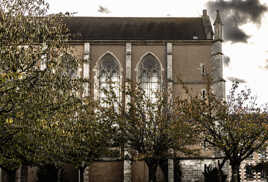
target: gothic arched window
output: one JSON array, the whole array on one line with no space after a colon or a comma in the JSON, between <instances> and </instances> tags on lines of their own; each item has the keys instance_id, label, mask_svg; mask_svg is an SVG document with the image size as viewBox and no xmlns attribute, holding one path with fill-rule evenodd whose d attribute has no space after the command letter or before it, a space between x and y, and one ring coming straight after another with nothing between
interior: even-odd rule
<instances>
[{"instance_id":1,"label":"gothic arched window","mask_svg":"<svg viewBox=\"0 0 268 182\"><path fill-rule=\"evenodd\" d=\"M154 101L156 100L156 91L157 93L160 89L161 83L161 69L160 64L156 58L152 55L150 54L146 54L148 55L144 56L140 63L139 68L139 80L143 89L144 89L146 95Z\"/></svg>"},{"instance_id":2,"label":"gothic arched window","mask_svg":"<svg viewBox=\"0 0 268 182\"><path fill-rule=\"evenodd\" d=\"M99 83L99 96L100 100L105 99L106 97L105 90L110 92L111 88L117 97L121 96L120 95L119 93L120 79L120 73L118 61L110 54L105 54L100 61L99 66L98 85Z\"/></svg>"},{"instance_id":3,"label":"gothic arched window","mask_svg":"<svg viewBox=\"0 0 268 182\"><path fill-rule=\"evenodd\" d=\"M72 79L76 78L77 74L77 69L78 65L75 59L72 55L68 54L64 54L62 57L62 63L61 61L63 69L62 71L62 75L70 77Z\"/></svg>"}]
</instances>

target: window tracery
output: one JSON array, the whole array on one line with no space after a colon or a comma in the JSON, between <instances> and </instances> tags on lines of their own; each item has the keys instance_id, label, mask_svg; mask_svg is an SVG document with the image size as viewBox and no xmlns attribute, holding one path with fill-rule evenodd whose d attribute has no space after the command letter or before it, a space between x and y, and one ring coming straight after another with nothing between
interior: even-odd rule
<instances>
[{"instance_id":1,"label":"window tracery","mask_svg":"<svg viewBox=\"0 0 268 182\"><path fill-rule=\"evenodd\" d=\"M118 97L120 96L119 92L120 80L120 72L119 65L116 59L110 54L105 54L100 61L99 66L98 82L99 88L99 97L100 101L104 100L105 99L107 95L106 96L105 90L107 91L111 91L112 88L113 93Z\"/></svg>"},{"instance_id":2,"label":"window tracery","mask_svg":"<svg viewBox=\"0 0 268 182\"><path fill-rule=\"evenodd\" d=\"M147 54L147 55L143 57L139 66L139 80L141 84L141 87L144 89L146 96L152 99L152 101L156 101L156 96L157 92L159 92L161 85L161 68L159 63L157 59L151 54Z\"/></svg>"},{"instance_id":3,"label":"window tracery","mask_svg":"<svg viewBox=\"0 0 268 182\"><path fill-rule=\"evenodd\" d=\"M76 78L78 74L77 73L77 69L78 65L75 59L72 55L68 54L64 54L62 57L62 63L61 63L63 68L62 73L62 75L71 78L69 79L74 79Z\"/></svg>"}]
</instances>

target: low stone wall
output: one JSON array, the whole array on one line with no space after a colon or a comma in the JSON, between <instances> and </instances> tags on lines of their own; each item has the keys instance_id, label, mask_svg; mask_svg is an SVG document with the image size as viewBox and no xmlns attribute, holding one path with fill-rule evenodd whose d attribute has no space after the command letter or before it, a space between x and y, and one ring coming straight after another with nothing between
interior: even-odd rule
<instances>
[{"instance_id":1,"label":"low stone wall","mask_svg":"<svg viewBox=\"0 0 268 182\"><path fill-rule=\"evenodd\" d=\"M101 162L95 162L90 166L87 168L88 176L88 181L86 182L118 182L123 181L123 161L105 161Z\"/></svg>"},{"instance_id":2,"label":"low stone wall","mask_svg":"<svg viewBox=\"0 0 268 182\"><path fill-rule=\"evenodd\" d=\"M181 178L181 182L202 182L204 181L204 177L203 174L205 165L219 166L218 165L218 160L220 159L181 159L180 162ZM226 173L225 174L229 175L229 165L227 164L226 163L222 170Z\"/></svg>"},{"instance_id":3,"label":"low stone wall","mask_svg":"<svg viewBox=\"0 0 268 182\"><path fill-rule=\"evenodd\" d=\"M102 161L94 162L91 166L87 167L85 174L85 182L123 182L123 160L115 160L113 161ZM203 173L205 164L208 165L217 166L219 159L179 159L178 168L173 172L178 175L179 175L181 180L177 178L176 182L203 182L204 180ZM133 161L131 169L132 177L131 176L132 182L144 182L148 181L148 168L144 161ZM78 171L70 165L65 165L63 173L63 182L78 182ZM37 182L37 173L38 169L35 167L28 167L28 173L26 182ZM162 168L158 167L157 172L157 182L166 182L164 173ZM227 175L229 170L230 173L228 162L223 169ZM4 172L2 172L3 177L1 181L6 182L6 176ZM24 182L18 175L16 182Z\"/></svg>"},{"instance_id":4,"label":"low stone wall","mask_svg":"<svg viewBox=\"0 0 268 182\"><path fill-rule=\"evenodd\" d=\"M132 182L147 182L149 177L148 172L148 168L144 161L137 161L132 163ZM156 175L157 181L158 182L165 182L163 171L158 166Z\"/></svg>"}]
</instances>

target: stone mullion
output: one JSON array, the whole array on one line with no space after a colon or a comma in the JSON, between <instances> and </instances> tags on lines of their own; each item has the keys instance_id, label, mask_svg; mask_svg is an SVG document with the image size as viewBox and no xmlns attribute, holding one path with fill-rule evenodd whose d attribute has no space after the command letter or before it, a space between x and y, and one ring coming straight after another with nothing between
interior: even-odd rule
<instances>
[{"instance_id":1,"label":"stone mullion","mask_svg":"<svg viewBox=\"0 0 268 182\"><path fill-rule=\"evenodd\" d=\"M131 155L128 151L129 147L126 143L124 151L124 167L123 165L124 182L131 182L132 180L132 167L130 157L131 159ZM127 89L129 88L131 83L130 84L131 78L131 53L132 47L131 43L126 43L126 48L125 52L126 56L125 66L126 64L125 71L125 81L126 79L125 85L125 89ZM128 106L127 103L130 102L131 98L128 96L126 96L125 101L126 99L126 105L125 103L126 110Z\"/></svg>"},{"instance_id":2,"label":"stone mullion","mask_svg":"<svg viewBox=\"0 0 268 182\"><path fill-rule=\"evenodd\" d=\"M173 92L172 93L173 87L173 47L172 43L167 43L166 48L167 52L166 50L167 67L167 83L168 93L170 94L169 97L170 98L169 101L171 100ZM168 182L174 182L174 160L172 159L168 159ZM171 156L174 152L173 149L170 149Z\"/></svg>"}]
</instances>

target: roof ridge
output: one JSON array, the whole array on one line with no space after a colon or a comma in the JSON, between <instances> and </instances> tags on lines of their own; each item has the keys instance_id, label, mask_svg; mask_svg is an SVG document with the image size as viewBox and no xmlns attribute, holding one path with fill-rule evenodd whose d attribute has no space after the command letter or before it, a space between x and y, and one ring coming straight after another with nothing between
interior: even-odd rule
<instances>
[{"instance_id":1,"label":"roof ridge","mask_svg":"<svg viewBox=\"0 0 268 182\"><path fill-rule=\"evenodd\" d=\"M125 19L129 18L134 19L155 19L159 18L164 19L201 19L201 17L174 17L176 16L168 17L124 17L116 16L112 17L96 16L71 16L69 17L65 17L68 18L108 18L106 19L112 18Z\"/></svg>"}]
</instances>

